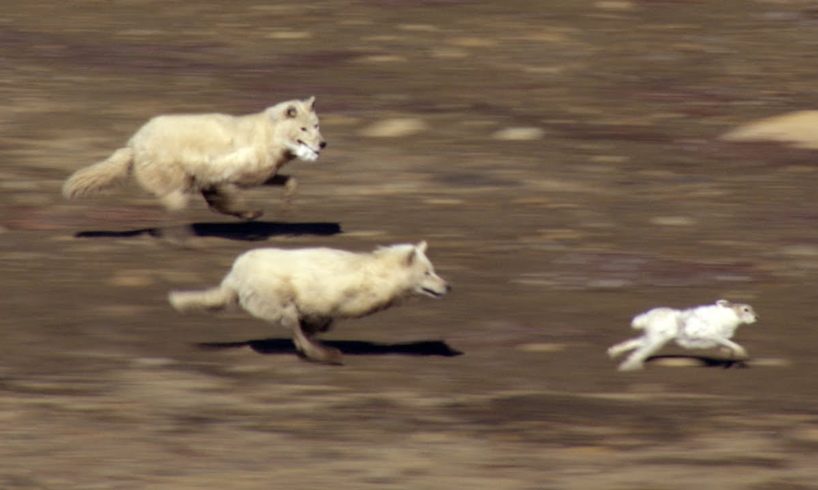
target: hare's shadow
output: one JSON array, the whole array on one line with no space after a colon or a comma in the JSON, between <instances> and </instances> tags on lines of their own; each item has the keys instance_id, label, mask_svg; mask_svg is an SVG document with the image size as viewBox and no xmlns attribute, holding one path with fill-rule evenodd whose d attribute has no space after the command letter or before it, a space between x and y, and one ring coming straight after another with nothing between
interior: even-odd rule
<instances>
[{"instance_id":1,"label":"hare's shadow","mask_svg":"<svg viewBox=\"0 0 818 490\"><path fill-rule=\"evenodd\" d=\"M746 360L734 359L728 359L703 355L675 354L669 355L657 355L647 358L645 362L648 363L659 361L666 359L677 359L692 360L698 363L698 367L713 368L732 369L741 369L750 367Z\"/></svg>"},{"instance_id":2,"label":"hare's shadow","mask_svg":"<svg viewBox=\"0 0 818 490\"><path fill-rule=\"evenodd\" d=\"M324 345L336 348L346 355L392 355L453 357L462 355L462 352L452 348L445 341L433 340L419 341L400 343L381 343L365 341L347 340L328 340L320 342ZM292 341L285 338L271 338L232 342L210 342L197 344L199 348L217 350L230 349L248 347L258 353L267 355L280 354L296 355L297 351Z\"/></svg>"},{"instance_id":3,"label":"hare's shadow","mask_svg":"<svg viewBox=\"0 0 818 490\"><path fill-rule=\"evenodd\" d=\"M290 223L266 221L248 221L246 222L200 222L189 225L189 230L192 235L200 237L216 237L235 240L248 241L263 241L273 236L296 235L312 235L327 236L342 233L340 223L326 222ZM82 231L75 234L76 238L126 238L146 235L148 236L161 237L168 230L161 228L142 228L138 229L116 231L112 230L94 230Z\"/></svg>"}]
</instances>

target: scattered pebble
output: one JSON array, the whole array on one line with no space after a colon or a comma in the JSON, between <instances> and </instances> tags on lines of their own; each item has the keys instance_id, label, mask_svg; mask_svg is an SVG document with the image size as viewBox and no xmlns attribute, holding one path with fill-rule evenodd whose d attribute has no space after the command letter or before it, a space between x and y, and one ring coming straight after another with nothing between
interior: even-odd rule
<instances>
[{"instance_id":1,"label":"scattered pebble","mask_svg":"<svg viewBox=\"0 0 818 490\"><path fill-rule=\"evenodd\" d=\"M464 204L464 200L455 198L431 198L423 201L428 204L437 205L459 205Z\"/></svg>"},{"instance_id":2,"label":"scattered pebble","mask_svg":"<svg viewBox=\"0 0 818 490\"><path fill-rule=\"evenodd\" d=\"M448 59L452 59L465 58L469 56L469 53L465 50L458 48L436 48L431 51L430 54L433 58Z\"/></svg>"},{"instance_id":3,"label":"scattered pebble","mask_svg":"<svg viewBox=\"0 0 818 490\"><path fill-rule=\"evenodd\" d=\"M755 359L750 359L748 362L749 365L753 367L788 367L792 365L792 363L790 360L782 358L759 358Z\"/></svg>"},{"instance_id":4,"label":"scattered pebble","mask_svg":"<svg viewBox=\"0 0 818 490\"><path fill-rule=\"evenodd\" d=\"M133 364L140 367L152 368L156 368L167 367L176 364L176 361L166 358L142 357L144 358L138 358L133 360Z\"/></svg>"},{"instance_id":5,"label":"scattered pebble","mask_svg":"<svg viewBox=\"0 0 818 490\"><path fill-rule=\"evenodd\" d=\"M426 123L422 120L418 118L392 118L382 120L374 123L362 130L360 134L367 137L382 138L394 138L410 136L424 131L427 127Z\"/></svg>"},{"instance_id":6,"label":"scattered pebble","mask_svg":"<svg viewBox=\"0 0 818 490\"><path fill-rule=\"evenodd\" d=\"M693 226L698 222L694 219L689 217L681 216L658 216L652 218L649 220L651 224L662 226L672 226L676 227L683 226Z\"/></svg>"},{"instance_id":7,"label":"scattered pebble","mask_svg":"<svg viewBox=\"0 0 818 490\"><path fill-rule=\"evenodd\" d=\"M814 257L818 256L818 246L812 245L791 245L781 248L780 251L781 253L788 256L803 257Z\"/></svg>"},{"instance_id":8,"label":"scattered pebble","mask_svg":"<svg viewBox=\"0 0 818 490\"><path fill-rule=\"evenodd\" d=\"M110 284L115 286L130 287L140 287L149 286L155 282L148 272L139 270L125 270L116 272L108 282Z\"/></svg>"},{"instance_id":9,"label":"scattered pebble","mask_svg":"<svg viewBox=\"0 0 818 490\"><path fill-rule=\"evenodd\" d=\"M265 36L270 39L285 40L298 40L309 39L313 37L312 32L306 31L278 31L270 33Z\"/></svg>"},{"instance_id":10,"label":"scattered pebble","mask_svg":"<svg viewBox=\"0 0 818 490\"><path fill-rule=\"evenodd\" d=\"M499 43L494 40L482 37L456 37L446 40L447 44L459 47L468 48L483 48L495 46Z\"/></svg>"},{"instance_id":11,"label":"scattered pebble","mask_svg":"<svg viewBox=\"0 0 818 490\"><path fill-rule=\"evenodd\" d=\"M367 63L388 63L403 62L407 61L407 58L403 56L393 55L371 55L357 58L357 61Z\"/></svg>"},{"instance_id":12,"label":"scattered pebble","mask_svg":"<svg viewBox=\"0 0 818 490\"><path fill-rule=\"evenodd\" d=\"M594 2L594 6L600 9L605 10L612 10L620 11L631 10L635 8L634 2L630 1L623 1L605 0Z\"/></svg>"},{"instance_id":13,"label":"scattered pebble","mask_svg":"<svg viewBox=\"0 0 818 490\"><path fill-rule=\"evenodd\" d=\"M527 352L550 353L563 351L566 347L565 344L557 343L544 343L527 343L521 344L516 347L519 351Z\"/></svg>"},{"instance_id":14,"label":"scattered pebble","mask_svg":"<svg viewBox=\"0 0 818 490\"><path fill-rule=\"evenodd\" d=\"M818 111L799 111L788 113L759 120L740 126L722 135L721 139L728 141L741 142L761 142L765 141L785 143L798 148L809 149L818 149Z\"/></svg>"},{"instance_id":15,"label":"scattered pebble","mask_svg":"<svg viewBox=\"0 0 818 490\"><path fill-rule=\"evenodd\" d=\"M511 141L524 141L539 140L544 136L544 132L542 129L535 127L510 127L498 131L492 134L492 138L500 140Z\"/></svg>"}]
</instances>

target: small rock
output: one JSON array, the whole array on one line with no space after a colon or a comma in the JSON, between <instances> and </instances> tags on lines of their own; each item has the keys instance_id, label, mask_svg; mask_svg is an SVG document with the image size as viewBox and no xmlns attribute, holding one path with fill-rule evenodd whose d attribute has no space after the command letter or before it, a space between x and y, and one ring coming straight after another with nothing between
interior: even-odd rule
<instances>
[{"instance_id":1,"label":"small rock","mask_svg":"<svg viewBox=\"0 0 818 490\"><path fill-rule=\"evenodd\" d=\"M565 344L555 343L544 343L529 343L521 344L517 346L517 350L525 352L529 352L550 353L557 352L561 351L565 349Z\"/></svg>"},{"instance_id":2,"label":"small rock","mask_svg":"<svg viewBox=\"0 0 818 490\"><path fill-rule=\"evenodd\" d=\"M394 55L371 55L358 58L357 57L357 61L367 63L385 63L406 62L407 58L402 56Z\"/></svg>"},{"instance_id":3,"label":"small rock","mask_svg":"<svg viewBox=\"0 0 818 490\"><path fill-rule=\"evenodd\" d=\"M758 358L749 360L748 363L751 367L788 367L792 365L792 363L790 360L781 358Z\"/></svg>"},{"instance_id":4,"label":"small rock","mask_svg":"<svg viewBox=\"0 0 818 490\"><path fill-rule=\"evenodd\" d=\"M818 246L810 245L790 245L792 246L787 246L780 249L781 253L788 256L801 257L814 257L818 256Z\"/></svg>"},{"instance_id":5,"label":"small rock","mask_svg":"<svg viewBox=\"0 0 818 490\"><path fill-rule=\"evenodd\" d=\"M133 359L133 364L140 367L151 368L161 368L170 366L176 364L176 361L166 358L144 357Z\"/></svg>"},{"instance_id":6,"label":"small rock","mask_svg":"<svg viewBox=\"0 0 818 490\"><path fill-rule=\"evenodd\" d=\"M361 131L361 135L368 137L381 138L393 138L410 136L421 132L427 128L426 124L423 120L416 118L393 118L379 121L369 126Z\"/></svg>"},{"instance_id":7,"label":"small rock","mask_svg":"<svg viewBox=\"0 0 818 490\"><path fill-rule=\"evenodd\" d=\"M784 143L798 148L809 149L818 149L818 111L811 110L809 111L798 111L763 119L740 126L722 135L721 139L726 141L743 142L760 142L767 141Z\"/></svg>"},{"instance_id":8,"label":"small rock","mask_svg":"<svg viewBox=\"0 0 818 490\"><path fill-rule=\"evenodd\" d=\"M313 37L312 32L306 31L277 31L269 34L266 37L270 39L285 40L298 40L309 39Z\"/></svg>"},{"instance_id":9,"label":"small rock","mask_svg":"<svg viewBox=\"0 0 818 490\"><path fill-rule=\"evenodd\" d=\"M127 270L118 272L108 281L110 285L126 287L144 287L153 284L154 280L149 274L144 271L130 271Z\"/></svg>"},{"instance_id":10,"label":"small rock","mask_svg":"<svg viewBox=\"0 0 818 490\"><path fill-rule=\"evenodd\" d=\"M658 216L650 219L650 223L657 225L664 226L691 226L697 223L695 219L687 217L681 216Z\"/></svg>"},{"instance_id":11,"label":"small rock","mask_svg":"<svg viewBox=\"0 0 818 490\"><path fill-rule=\"evenodd\" d=\"M465 202L461 199L457 199L438 197L433 197L435 198L430 198L423 201L427 204L431 204L439 206L458 206Z\"/></svg>"},{"instance_id":12,"label":"small rock","mask_svg":"<svg viewBox=\"0 0 818 490\"><path fill-rule=\"evenodd\" d=\"M635 8L634 2L630 1L623 1L605 0L594 2L594 6L602 10L619 11L631 10Z\"/></svg>"},{"instance_id":13,"label":"small rock","mask_svg":"<svg viewBox=\"0 0 818 490\"><path fill-rule=\"evenodd\" d=\"M544 135L544 131L542 129L535 127L510 127L498 131L493 134L492 138L500 140L511 141L528 141L541 139Z\"/></svg>"},{"instance_id":14,"label":"small rock","mask_svg":"<svg viewBox=\"0 0 818 490\"><path fill-rule=\"evenodd\" d=\"M454 46L466 48L483 48L492 47L498 45L497 41L483 37L456 37L445 40L447 44Z\"/></svg>"}]
</instances>

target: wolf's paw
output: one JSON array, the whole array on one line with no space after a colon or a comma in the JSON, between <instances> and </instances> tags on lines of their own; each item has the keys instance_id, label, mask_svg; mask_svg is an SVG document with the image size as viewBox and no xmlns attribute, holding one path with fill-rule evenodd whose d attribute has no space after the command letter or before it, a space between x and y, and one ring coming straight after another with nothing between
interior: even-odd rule
<instances>
[{"instance_id":1,"label":"wolf's paw","mask_svg":"<svg viewBox=\"0 0 818 490\"><path fill-rule=\"evenodd\" d=\"M237 213L237 217L243 220L250 221L256 220L263 215L263 210L252 210L250 211L246 211Z\"/></svg>"},{"instance_id":2,"label":"wolf's paw","mask_svg":"<svg viewBox=\"0 0 818 490\"><path fill-rule=\"evenodd\" d=\"M304 351L300 352L304 359L314 362L336 365L343 365L343 353L338 349L330 347L314 345Z\"/></svg>"},{"instance_id":3,"label":"wolf's paw","mask_svg":"<svg viewBox=\"0 0 818 490\"><path fill-rule=\"evenodd\" d=\"M285 200L290 200L294 197L298 190L298 181L293 177L289 177L286 182L284 186L284 196Z\"/></svg>"}]
</instances>

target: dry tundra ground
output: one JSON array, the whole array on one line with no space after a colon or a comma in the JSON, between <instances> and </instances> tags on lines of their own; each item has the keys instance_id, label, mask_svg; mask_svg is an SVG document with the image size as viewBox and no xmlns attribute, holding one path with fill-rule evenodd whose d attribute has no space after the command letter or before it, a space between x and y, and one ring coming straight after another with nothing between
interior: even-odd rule
<instances>
[{"instance_id":1,"label":"dry tundra ground","mask_svg":"<svg viewBox=\"0 0 818 490\"><path fill-rule=\"evenodd\" d=\"M815 327L818 242L815 151L777 145L726 143L717 136L749 120L818 106L813 58L818 40L818 13L812 1L543 1L422 0L165 2L11 1L0 20L0 273L0 489L488 489L668 490L698 488L773 490L818 489L818 331ZM319 162L288 167L302 185L293 205L282 205L280 188L254 189L249 196L268 213L258 223L244 224L210 213L202 202L175 221L195 224L194 249L174 247L152 236L167 222L153 200L130 187L97 199L67 202L59 194L61 182L72 171L107 156L150 116L165 112L254 112L280 99L317 95L328 148ZM181 316L164 301L168 289L207 286L220 279L237 254L254 246L331 246L354 249L428 239L430 257L455 289L444 301L423 300L339 327L326 337L347 353L343 368L298 361L284 332L241 314ZM753 356L747 364L726 363L717 352L666 351L642 372L619 374L604 349L629 335L629 318L648 307L698 305L722 297L752 303L761 322L740 328L737 339Z\"/></svg>"}]
</instances>

